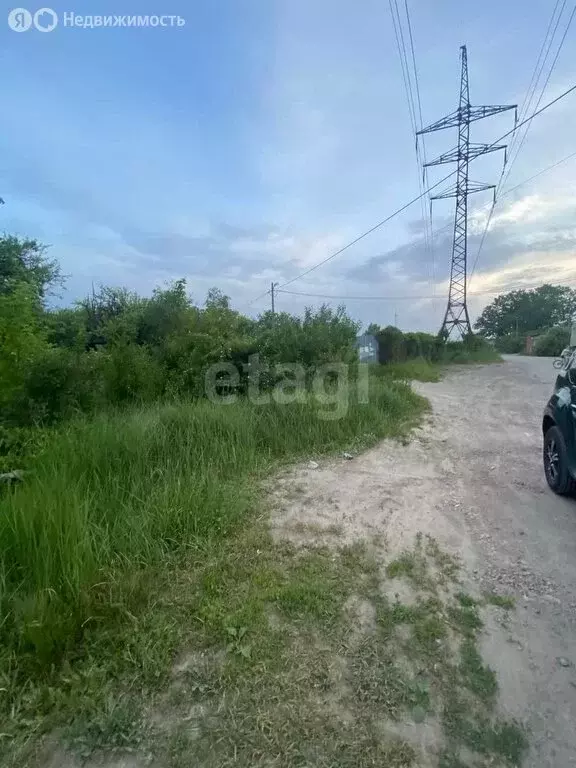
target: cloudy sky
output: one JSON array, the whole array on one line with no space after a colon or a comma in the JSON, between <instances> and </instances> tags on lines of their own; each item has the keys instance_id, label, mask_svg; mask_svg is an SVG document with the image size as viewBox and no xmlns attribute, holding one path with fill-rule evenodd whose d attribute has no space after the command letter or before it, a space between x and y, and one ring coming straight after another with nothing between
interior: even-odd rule
<instances>
[{"instance_id":1,"label":"cloudy sky","mask_svg":"<svg viewBox=\"0 0 576 768\"><path fill-rule=\"evenodd\" d=\"M48 242L69 277L63 303L85 295L93 283L124 285L144 293L170 279L186 277L193 296L201 302L212 284L223 288L240 310L255 313L269 306L267 297L250 304L274 280L283 284L317 263L419 193L419 174L389 7L383 0L170 0L96 0L89 5L51 4L62 20L54 31L14 33L3 20L0 43L3 78L0 179L4 230ZM551 0L463 3L452 0L409 0L425 124L456 109L459 83L459 45L468 45L471 102L475 104L523 103L554 4ZM285 287L295 292L336 296L399 298L345 301L350 313L362 322L397 323L404 329L438 329L444 311L450 255L453 200L434 203L434 248L424 242L421 207L418 203L325 266ZM496 291L548 281L576 284L576 157L501 198L471 284L471 311L475 315ZM576 150L576 97L573 93L534 121L503 192ZM187 24L174 28L63 28L63 12L86 14L180 14ZM567 36L543 98L542 105L576 82L576 20ZM488 191L471 198L470 251L474 261L492 196ZM472 140L491 142L513 126L512 112L473 124ZM478 181L498 182L503 158L496 154L473 162L471 177ZM426 147L429 158L454 147L454 130L432 135ZM280 293L277 308L296 312L323 299ZM552 52L552 58L575 1L568 0ZM430 169L429 183L440 180L452 167Z\"/></svg>"}]
</instances>

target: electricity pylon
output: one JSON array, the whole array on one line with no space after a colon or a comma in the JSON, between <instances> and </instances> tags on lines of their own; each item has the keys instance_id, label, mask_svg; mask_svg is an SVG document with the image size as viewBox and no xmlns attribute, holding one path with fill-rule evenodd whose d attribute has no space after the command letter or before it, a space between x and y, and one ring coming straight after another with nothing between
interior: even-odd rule
<instances>
[{"instance_id":1,"label":"electricity pylon","mask_svg":"<svg viewBox=\"0 0 576 768\"><path fill-rule=\"evenodd\" d=\"M506 144L494 145L469 143L469 123L512 109L517 110L517 105L471 106L469 99L469 88L466 45L460 47L461 55L461 75L459 108L454 112L417 132L417 136L452 127L458 127L458 147L425 164L424 167L453 162L457 162L457 177L455 186L442 193L432 196L431 200L455 197L456 201L450 283L448 303L440 334L446 341L455 330L462 337L472 332L467 307L467 199L469 194L489 189L496 190L496 185L469 181L468 169L470 161L483 154L500 150L505 150L504 165L506 164Z\"/></svg>"}]
</instances>

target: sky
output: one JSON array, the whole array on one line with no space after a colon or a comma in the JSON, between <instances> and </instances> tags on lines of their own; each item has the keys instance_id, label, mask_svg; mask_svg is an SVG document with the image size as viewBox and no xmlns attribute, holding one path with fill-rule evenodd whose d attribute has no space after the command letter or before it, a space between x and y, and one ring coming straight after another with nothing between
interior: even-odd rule
<instances>
[{"instance_id":1,"label":"sky","mask_svg":"<svg viewBox=\"0 0 576 768\"><path fill-rule=\"evenodd\" d=\"M46 242L68 278L58 303L70 304L100 284L125 286L143 294L184 276L193 297L200 304L211 286L221 287L238 310L255 315L269 307L269 295L256 300L273 282L286 283L343 246L419 194L420 175L389 5L381 0L168 0L96 0L88 5L52 3L60 22L52 32L15 32L0 18L0 58L3 74L0 180L2 230ZM405 330L438 330L445 310L449 273L454 200L433 203L433 243L425 241L423 217L430 207L416 203L344 253L283 289L303 294L376 298L325 299L279 292L276 309L299 314L307 306L342 303L362 325L395 323ZM408 0L425 125L457 108L460 76L459 46L467 44L472 104L523 104L554 4L551 0L463 3L452 0ZM550 282L576 285L576 161L576 156L499 199L470 286L469 307L474 318L498 292ZM576 91L534 120L502 193L576 150ZM63 13L88 15L174 14L186 20L185 26L159 28L64 28ZM550 78L541 106L576 82L576 24L574 20ZM469 259L474 263L493 195L488 190L470 198ZM471 140L490 143L514 126L512 111L472 124ZM503 154L495 153L471 164L471 178L487 183L499 182ZM455 129L431 134L425 148L429 159L456 146ZM575 1L567 1L552 51L553 56ZM430 168L428 183L439 181L453 166Z\"/></svg>"}]
</instances>

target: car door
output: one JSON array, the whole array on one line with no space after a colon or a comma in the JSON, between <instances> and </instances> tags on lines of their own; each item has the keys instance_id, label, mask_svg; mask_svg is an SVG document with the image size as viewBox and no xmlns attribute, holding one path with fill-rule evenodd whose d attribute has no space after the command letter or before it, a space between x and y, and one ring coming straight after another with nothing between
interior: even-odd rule
<instances>
[{"instance_id":1,"label":"car door","mask_svg":"<svg viewBox=\"0 0 576 768\"><path fill-rule=\"evenodd\" d=\"M566 438L568 453L568 462L573 476L576 476L576 355L573 355L571 365L567 373L567 378L570 385L570 399L569 410L570 414L569 419L568 434L565 436Z\"/></svg>"}]
</instances>

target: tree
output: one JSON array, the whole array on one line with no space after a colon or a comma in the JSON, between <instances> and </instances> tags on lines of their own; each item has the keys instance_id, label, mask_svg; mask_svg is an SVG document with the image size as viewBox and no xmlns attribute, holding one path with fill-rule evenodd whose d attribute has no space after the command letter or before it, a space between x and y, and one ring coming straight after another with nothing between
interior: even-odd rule
<instances>
[{"instance_id":1,"label":"tree","mask_svg":"<svg viewBox=\"0 0 576 768\"><path fill-rule=\"evenodd\" d=\"M50 291L62 283L62 275L57 261L47 258L46 254L47 248L33 239L21 239L15 236L5 235L0 238L0 295L5 295L13 291L18 284L26 283L32 286L40 302L42 302Z\"/></svg>"},{"instance_id":2,"label":"tree","mask_svg":"<svg viewBox=\"0 0 576 768\"><path fill-rule=\"evenodd\" d=\"M393 326L389 325L380 331L377 337L379 344L379 356L380 362L395 362L404 360L406 357L406 351L404 341L404 335L401 330Z\"/></svg>"},{"instance_id":3,"label":"tree","mask_svg":"<svg viewBox=\"0 0 576 768\"><path fill-rule=\"evenodd\" d=\"M564 348L568 346L570 338L570 330L565 327L556 327L550 329L536 339L533 352L538 356L559 356Z\"/></svg>"},{"instance_id":4,"label":"tree","mask_svg":"<svg viewBox=\"0 0 576 768\"><path fill-rule=\"evenodd\" d=\"M205 303L205 307L208 309L224 309L228 310L230 307L230 298L223 293L218 287L213 287L209 289Z\"/></svg>"},{"instance_id":5,"label":"tree","mask_svg":"<svg viewBox=\"0 0 576 768\"><path fill-rule=\"evenodd\" d=\"M378 324L374 323L370 323L367 328L365 333L368 334L372 335L377 336L380 331L382 330Z\"/></svg>"},{"instance_id":6,"label":"tree","mask_svg":"<svg viewBox=\"0 0 576 768\"><path fill-rule=\"evenodd\" d=\"M100 286L98 292L93 291L92 295L76 304L83 315L86 332L86 344L88 348L93 349L106 345L111 339L119 336L126 337L127 330L132 339L136 334L136 312L141 304L141 299L134 293L125 288L120 288L105 286Z\"/></svg>"},{"instance_id":7,"label":"tree","mask_svg":"<svg viewBox=\"0 0 576 768\"><path fill-rule=\"evenodd\" d=\"M37 310L37 297L35 288L28 282L22 281L14 285L10 293L0 293L0 407L0 415L6 406L21 388L24 380L26 368L33 358L47 346L42 331Z\"/></svg>"},{"instance_id":8,"label":"tree","mask_svg":"<svg viewBox=\"0 0 576 768\"><path fill-rule=\"evenodd\" d=\"M486 307L476 322L475 327L484 337L497 338L510 333L524 334L562 324L567 324L576 310L576 291L566 286L556 286L546 284L531 290L520 289L499 296Z\"/></svg>"}]
</instances>

